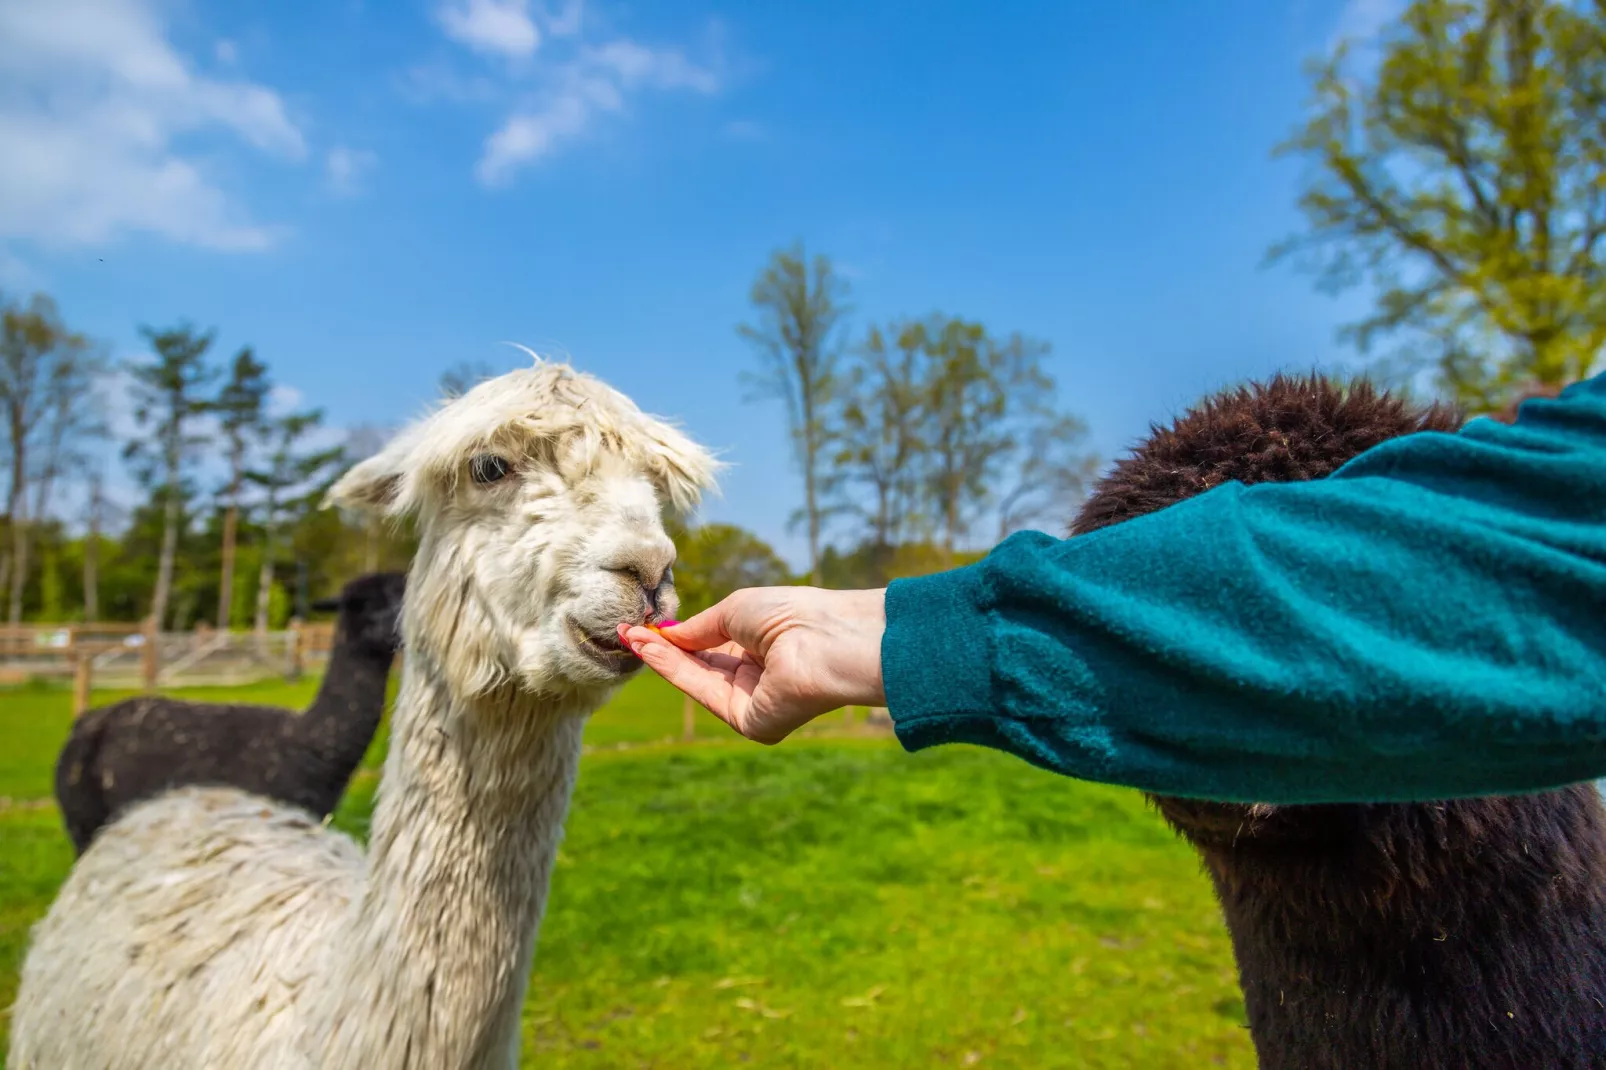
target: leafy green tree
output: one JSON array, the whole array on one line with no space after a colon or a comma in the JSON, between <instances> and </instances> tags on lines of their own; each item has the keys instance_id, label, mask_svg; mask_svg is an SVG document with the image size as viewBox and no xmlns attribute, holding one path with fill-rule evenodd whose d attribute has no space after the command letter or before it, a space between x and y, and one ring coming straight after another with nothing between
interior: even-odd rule
<instances>
[{"instance_id":1,"label":"leafy green tree","mask_svg":"<svg viewBox=\"0 0 1606 1070\"><path fill-rule=\"evenodd\" d=\"M260 435L264 453L261 466L247 471L245 478L259 490L258 516L263 530L255 622L256 633L263 637L268 630L275 568L283 531L292 521L317 508L329 486L334 482L345 453L340 446L318 448L305 441L322 426L322 410L312 411L290 414L264 422Z\"/></svg>"},{"instance_id":2,"label":"leafy green tree","mask_svg":"<svg viewBox=\"0 0 1606 1070\"><path fill-rule=\"evenodd\" d=\"M1496 409L1527 384L1558 385L1587 375L1597 366L1606 336L1606 279L1600 249L1606 233L1606 5L1599 0L1413 0L1397 25L1380 36L1376 72L1352 71L1345 45L1314 69L1315 97L1309 121L1278 151L1305 159L1310 172L1300 203L1310 229L1273 250L1273 258L1304 252L1323 285L1336 289L1367 283L1376 293L1376 309L1344 332L1366 353L1381 336L1402 338L1412 365L1434 367L1441 388L1476 409Z\"/></svg>"},{"instance_id":3,"label":"leafy green tree","mask_svg":"<svg viewBox=\"0 0 1606 1070\"><path fill-rule=\"evenodd\" d=\"M804 505L796 519L806 527L812 579L820 583L820 557L826 509L834 476L826 464L829 458L830 410L837 392L837 368L840 346L838 330L847 311L848 284L836 274L829 259L820 255L808 260L801 246L774 253L753 284L749 298L756 313L756 323L738 326L738 334L752 346L760 360L760 372L746 378L759 396L781 400L784 405L793 454L804 481Z\"/></svg>"},{"instance_id":4,"label":"leafy green tree","mask_svg":"<svg viewBox=\"0 0 1606 1070\"><path fill-rule=\"evenodd\" d=\"M143 434L125 445L124 456L132 463L137 476L161 503L163 522L161 547L151 613L162 627L167 623L184 502L191 491L187 475L199 451L209 440L195 430L200 417L210 411L211 403L205 392L218 373L206 363L206 355L214 339L213 332L198 333L187 323L167 330L141 329L153 352L154 360L129 365L133 386L135 424Z\"/></svg>"},{"instance_id":5,"label":"leafy green tree","mask_svg":"<svg viewBox=\"0 0 1606 1070\"><path fill-rule=\"evenodd\" d=\"M224 505L218 602L215 620L219 628L228 628L233 617L232 611L240 501L251 451L265 417L265 407L271 388L266 365L257 359L252 348L248 346L237 352L214 405L224 446L228 472L222 495Z\"/></svg>"}]
</instances>

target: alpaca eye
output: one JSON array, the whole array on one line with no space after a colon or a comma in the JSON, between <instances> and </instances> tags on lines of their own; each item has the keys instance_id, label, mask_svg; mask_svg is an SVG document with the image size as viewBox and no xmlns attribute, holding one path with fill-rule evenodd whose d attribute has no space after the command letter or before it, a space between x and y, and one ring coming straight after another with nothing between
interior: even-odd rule
<instances>
[{"instance_id":1,"label":"alpaca eye","mask_svg":"<svg viewBox=\"0 0 1606 1070\"><path fill-rule=\"evenodd\" d=\"M481 454L472 458L469 465L471 478L477 484L492 484L504 478L510 472L510 464L503 458L493 454Z\"/></svg>"}]
</instances>

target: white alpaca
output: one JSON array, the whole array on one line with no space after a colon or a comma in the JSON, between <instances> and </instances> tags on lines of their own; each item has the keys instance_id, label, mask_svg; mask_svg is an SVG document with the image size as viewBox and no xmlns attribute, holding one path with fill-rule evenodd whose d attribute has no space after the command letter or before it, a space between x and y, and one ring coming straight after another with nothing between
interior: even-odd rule
<instances>
[{"instance_id":1,"label":"white alpaca","mask_svg":"<svg viewBox=\"0 0 1606 1070\"><path fill-rule=\"evenodd\" d=\"M663 503L684 510L712 480L715 463L704 450L597 381L558 365L540 364L481 384L398 436L381 454L352 468L330 492L336 504L417 516L422 540L407 585L403 629L407 657L367 854L304 812L228 788L183 789L139 805L104 830L77 864L32 938L13 1015L9 1065L16 1070L323 1068L507 1068L517 1063L521 1003L579 754L582 722L637 665L614 637L618 622L673 614L672 547L660 519Z\"/></svg>"}]
</instances>

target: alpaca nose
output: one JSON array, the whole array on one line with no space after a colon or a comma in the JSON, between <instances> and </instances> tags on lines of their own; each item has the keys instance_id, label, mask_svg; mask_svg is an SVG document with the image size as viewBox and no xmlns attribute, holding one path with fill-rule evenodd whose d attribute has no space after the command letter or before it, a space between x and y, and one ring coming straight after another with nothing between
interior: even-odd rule
<instances>
[{"instance_id":1,"label":"alpaca nose","mask_svg":"<svg viewBox=\"0 0 1606 1070\"><path fill-rule=\"evenodd\" d=\"M666 590L671 585L666 581L661 581L655 585L649 586L644 583L642 587L643 594L646 605L646 618L649 619L661 615L662 605Z\"/></svg>"}]
</instances>

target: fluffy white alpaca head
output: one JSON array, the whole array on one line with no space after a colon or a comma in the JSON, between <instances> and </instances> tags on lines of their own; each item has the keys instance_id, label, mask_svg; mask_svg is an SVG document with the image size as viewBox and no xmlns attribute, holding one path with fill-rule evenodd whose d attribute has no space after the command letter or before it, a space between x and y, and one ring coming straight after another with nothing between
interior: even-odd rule
<instances>
[{"instance_id":1,"label":"fluffy white alpaca head","mask_svg":"<svg viewBox=\"0 0 1606 1070\"><path fill-rule=\"evenodd\" d=\"M421 542L408 582L403 631L409 654L422 653L440 665L452 690L470 696L509 681L527 692L587 696L616 685L640 665L617 641L617 624L672 617L677 607L671 570L676 551L662 524L664 507L684 513L711 484L718 465L708 452L665 422L643 414L630 400L606 385L565 365L543 362L482 382L400 433L379 454L354 466L330 490L329 501L342 507L416 518Z\"/></svg>"}]
</instances>

